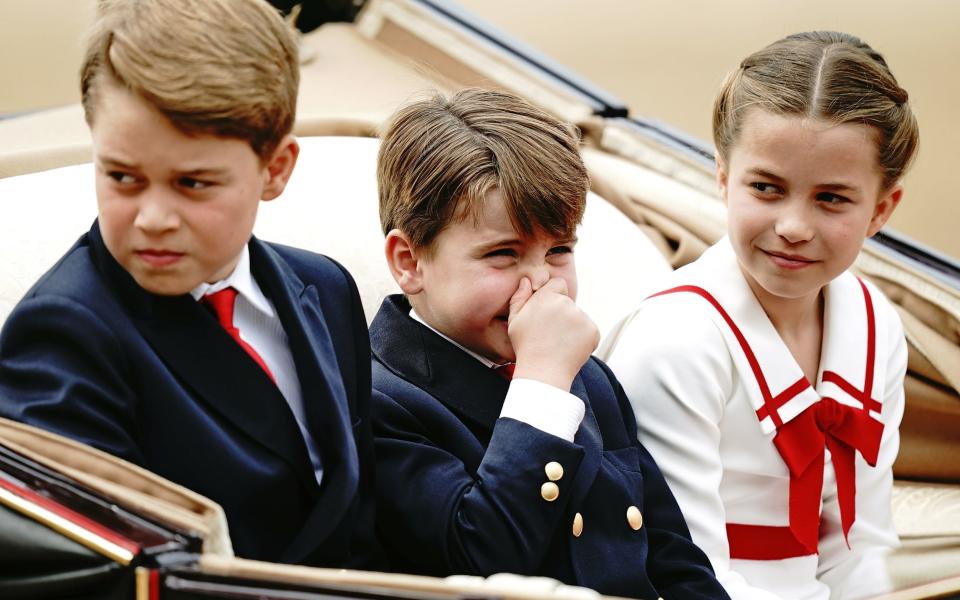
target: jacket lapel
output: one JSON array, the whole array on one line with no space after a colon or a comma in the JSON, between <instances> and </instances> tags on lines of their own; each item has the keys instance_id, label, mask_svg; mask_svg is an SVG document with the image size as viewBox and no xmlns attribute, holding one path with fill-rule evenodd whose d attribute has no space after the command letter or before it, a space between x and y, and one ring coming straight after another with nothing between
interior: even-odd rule
<instances>
[{"instance_id":1,"label":"jacket lapel","mask_svg":"<svg viewBox=\"0 0 960 600\"><path fill-rule=\"evenodd\" d=\"M283 458L304 480L313 480L313 473L304 442L291 411L276 386L246 353L219 325L214 316L188 295L166 297L152 294L142 289L112 257L104 246L96 222L90 232L91 251L98 268L124 298L136 327L183 386L190 389L200 401L260 445Z\"/></svg>"},{"instance_id":2,"label":"jacket lapel","mask_svg":"<svg viewBox=\"0 0 960 600\"><path fill-rule=\"evenodd\" d=\"M409 317L409 305L403 296L393 295L386 299L371 326L371 343L374 354L387 368L431 394L462 420L484 446L488 444L508 390L508 383L474 358L463 352L421 324ZM592 410L582 376L578 374L571 387L571 393L583 400L585 405L585 417L573 441L584 448L584 455L571 491L575 502L581 502L589 490L599 468L601 457L602 441L597 420Z\"/></svg>"},{"instance_id":3,"label":"jacket lapel","mask_svg":"<svg viewBox=\"0 0 960 600\"><path fill-rule=\"evenodd\" d=\"M429 393L460 418L484 445L488 444L508 388L508 383L478 361L423 325L409 317L410 306L402 295L390 295L384 302L371 325L371 347L374 354L388 369Z\"/></svg>"},{"instance_id":4,"label":"jacket lapel","mask_svg":"<svg viewBox=\"0 0 960 600\"><path fill-rule=\"evenodd\" d=\"M349 405L334 347L319 300L317 289L312 285L305 286L289 266L267 245L254 238L250 244L251 269L254 276L273 303L286 333L301 384L303 404L309 430L319 447L323 472L322 489L318 490L314 482L311 488L319 492L318 502L306 521L301 533L287 549L284 560L296 561L309 554L341 523L355 496L359 480L359 461ZM310 478L315 480L311 469Z\"/></svg>"}]
</instances>

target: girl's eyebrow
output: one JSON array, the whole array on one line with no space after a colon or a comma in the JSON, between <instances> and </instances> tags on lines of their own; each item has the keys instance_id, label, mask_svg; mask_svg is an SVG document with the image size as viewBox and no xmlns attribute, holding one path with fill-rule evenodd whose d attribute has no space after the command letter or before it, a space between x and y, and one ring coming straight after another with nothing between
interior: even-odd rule
<instances>
[{"instance_id":1,"label":"girl's eyebrow","mask_svg":"<svg viewBox=\"0 0 960 600\"><path fill-rule=\"evenodd\" d=\"M832 191L859 192L861 190L856 186L839 182L837 183L830 183L818 184L816 187L820 189ZM783 178L771 172L761 168L752 168L747 170L747 174L777 181L783 181Z\"/></svg>"},{"instance_id":2,"label":"girl's eyebrow","mask_svg":"<svg viewBox=\"0 0 960 600\"><path fill-rule=\"evenodd\" d=\"M755 167L747 171L748 174L779 181L783 181L782 177L781 177L771 172L761 168Z\"/></svg>"}]
</instances>

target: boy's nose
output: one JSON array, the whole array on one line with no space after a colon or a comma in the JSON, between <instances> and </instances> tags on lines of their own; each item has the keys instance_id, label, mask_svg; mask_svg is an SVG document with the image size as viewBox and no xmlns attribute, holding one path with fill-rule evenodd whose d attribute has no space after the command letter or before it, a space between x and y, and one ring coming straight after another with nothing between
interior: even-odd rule
<instances>
[{"instance_id":1,"label":"boy's nose","mask_svg":"<svg viewBox=\"0 0 960 600\"><path fill-rule=\"evenodd\" d=\"M544 285L550 280L550 273L548 265L544 264L531 267L527 275L530 279L533 291L537 290Z\"/></svg>"},{"instance_id":2,"label":"boy's nose","mask_svg":"<svg viewBox=\"0 0 960 600\"><path fill-rule=\"evenodd\" d=\"M155 198L144 198L141 203L134 222L134 226L144 231L151 233L157 233L173 229L177 227L179 223L179 218L175 210L170 207L166 201L161 198L153 197Z\"/></svg>"}]
</instances>

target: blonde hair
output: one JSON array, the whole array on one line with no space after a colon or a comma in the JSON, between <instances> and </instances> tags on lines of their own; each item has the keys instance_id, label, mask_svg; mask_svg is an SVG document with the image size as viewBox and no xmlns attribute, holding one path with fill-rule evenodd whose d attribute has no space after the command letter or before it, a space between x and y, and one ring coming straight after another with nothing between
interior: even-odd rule
<instances>
[{"instance_id":1,"label":"blonde hair","mask_svg":"<svg viewBox=\"0 0 960 600\"><path fill-rule=\"evenodd\" d=\"M395 113L382 137L377 166L381 226L385 234L396 228L408 235L414 246L428 251L435 237L450 223L474 215L487 194L495 189L500 191L514 227L524 235L542 232L559 237L572 236L583 215L588 185L588 176L578 150L578 138L575 129L518 97L506 93L468 88L448 98L440 95L405 106Z\"/></svg>"},{"instance_id":2,"label":"blonde hair","mask_svg":"<svg viewBox=\"0 0 960 600\"><path fill-rule=\"evenodd\" d=\"M97 91L106 77L146 100L185 133L206 133L245 140L262 160L268 158L282 138L291 131L295 117L299 76L297 42L291 29L265 0L100 0L95 23L89 35L81 75L82 104L88 124L92 126L96 119Z\"/></svg>"},{"instance_id":3,"label":"blonde hair","mask_svg":"<svg viewBox=\"0 0 960 600\"><path fill-rule=\"evenodd\" d=\"M883 187L889 188L902 178L916 154L919 135L918 124L908 102L908 94L897 82L883 57L864 42L850 34L824 31L795 34L779 40L744 59L737 70L728 75L715 101L713 117L713 137L719 156L726 161L739 136L745 114L755 106L777 114L798 115L839 123L858 123L872 126L877 133L878 161L883 173Z\"/></svg>"}]
</instances>

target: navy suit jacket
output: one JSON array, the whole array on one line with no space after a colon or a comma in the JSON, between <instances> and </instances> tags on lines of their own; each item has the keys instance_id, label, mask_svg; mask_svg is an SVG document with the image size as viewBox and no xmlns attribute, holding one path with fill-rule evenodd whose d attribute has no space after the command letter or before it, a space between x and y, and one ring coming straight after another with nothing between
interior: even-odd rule
<instances>
[{"instance_id":1,"label":"navy suit jacket","mask_svg":"<svg viewBox=\"0 0 960 600\"><path fill-rule=\"evenodd\" d=\"M365 321L356 286L344 268L324 256L250 239L251 273L275 307L287 336L302 388L307 424L318 445L324 473L322 487L317 483L304 440L287 403L264 371L219 325L212 314L188 295L165 297L146 292L108 253L96 223L32 288L10 314L0 334L0 414L70 437L135 463L214 500L225 509L235 552L242 557L271 561L364 568L381 568L382 552L374 534L373 445L370 424L370 353Z\"/></svg>"},{"instance_id":2,"label":"navy suit jacket","mask_svg":"<svg viewBox=\"0 0 960 600\"><path fill-rule=\"evenodd\" d=\"M638 442L633 412L618 382L602 362L591 357L576 378L570 391L585 402L586 415L572 443L510 418L498 418L509 383L469 355L408 316L409 305L401 295L386 298L370 329L373 354L373 416L377 461L378 529L394 562L401 570L434 575L513 573L553 577L566 583L590 587L606 594L644 598L727 598L702 551L693 544L678 505L651 457ZM541 497L541 486L546 482L545 463L559 461L565 473L557 482L560 496L550 503ZM639 507L644 522L638 531L629 526L626 514L629 506ZM572 531L577 512L584 523L579 538Z\"/></svg>"}]
</instances>

